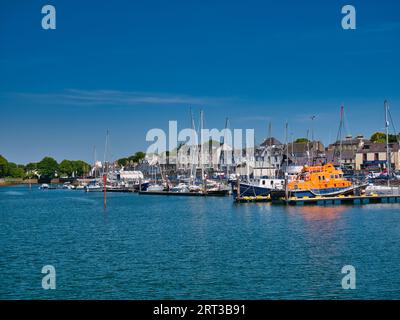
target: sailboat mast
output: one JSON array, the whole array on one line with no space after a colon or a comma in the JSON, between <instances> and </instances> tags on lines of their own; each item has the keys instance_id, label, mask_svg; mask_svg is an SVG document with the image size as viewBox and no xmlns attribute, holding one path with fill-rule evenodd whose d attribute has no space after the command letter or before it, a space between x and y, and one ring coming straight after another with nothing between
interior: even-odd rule
<instances>
[{"instance_id":1,"label":"sailboat mast","mask_svg":"<svg viewBox=\"0 0 400 320\"><path fill-rule=\"evenodd\" d=\"M390 180L391 162L390 156L389 141L389 123L388 114L389 106L387 100L384 101L385 119L386 137L386 152L387 168L388 182L388 186L390 186Z\"/></svg>"},{"instance_id":2,"label":"sailboat mast","mask_svg":"<svg viewBox=\"0 0 400 320\"><path fill-rule=\"evenodd\" d=\"M223 141L221 148L221 153L223 156L223 163L225 166L225 173L227 177L229 174L229 165L230 159L228 159L229 156L226 144L227 136L227 131L229 124L229 119L230 118L226 117L225 124L225 128L224 132Z\"/></svg>"},{"instance_id":3,"label":"sailboat mast","mask_svg":"<svg viewBox=\"0 0 400 320\"><path fill-rule=\"evenodd\" d=\"M310 146L309 133L309 129L307 129L307 165L310 165Z\"/></svg>"},{"instance_id":4,"label":"sailboat mast","mask_svg":"<svg viewBox=\"0 0 400 320\"><path fill-rule=\"evenodd\" d=\"M97 158L96 151L96 146L94 146L93 153L93 168L94 178L96 178L96 156Z\"/></svg>"},{"instance_id":5,"label":"sailboat mast","mask_svg":"<svg viewBox=\"0 0 400 320\"><path fill-rule=\"evenodd\" d=\"M197 169L195 162L196 162L196 154L197 146L198 142L196 140L195 135L196 137L195 130L195 124L192 110L190 107L191 125L192 123L193 135L193 141L194 143L192 153L193 151L192 158L191 170L190 175L189 184L194 184L194 181L196 177L196 173ZM193 178L193 182L192 180Z\"/></svg>"},{"instance_id":6,"label":"sailboat mast","mask_svg":"<svg viewBox=\"0 0 400 320\"><path fill-rule=\"evenodd\" d=\"M273 123L269 122L268 130L269 146L270 148L272 145L272 124Z\"/></svg>"},{"instance_id":7,"label":"sailboat mast","mask_svg":"<svg viewBox=\"0 0 400 320\"><path fill-rule=\"evenodd\" d=\"M311 136L312 144L312 148L311 153L312 151L311 158L312 165L314 165L314 151L315 147L314 134L314 121L316 117L317 116L313 115L310 117L311 121Z\"/></svg>"},{"instance_id":8,"label":"sailboat mast","mask_svg":"<svg viewBox=\"0 0 400 320\"><path fill-rule=\"evenodd\" d=\"M106 167L107 151L108 145L109 131L107 130L105 145L104 156L103 175L103 184L104 202L104 209L106 209L107 205L107 178L108 172L106 171ZM108 166L107 169L108 171Z\"/></svg>"},{"instance_id":9,"label":"sailboat mast","mask_svg":"<svg viewBox=\"0 0 400 320\"><path fill-rule=\"evenodd\" d=\"M104 155L103 166L103 176L106 171L106 167L107 155L108 142L109 134L109 130L107 130L106 138L105 143Z\"/></svg>"},{"instance_id":10,"label":"sailboat mast","mask_svg":"<svg viewBox=\"0 0 400 320\"><path fill-rule=\"evenodd\" d=\"M288 123L286 120L285 127L285 136L286 152L286 173L288 169L289 159L289 154L288 137Z\"/></svg>"},{"instance_id":11,"label":"sailboat mast","mask_svg":"<svg viewBox=\"0 0 400 320\"><path fill-rule=\"evenodd\" d=\"M205 154L204 151L204 147L206 143L203 140L203 133L204 121L204 117L203 110L201 110L200 113L200 128L201 146L201 154L200 158L201 164L200 162L201 167L201 171L203 186L203 192L207 191L206 190L205 174L204 165L204 159L203 159Z\"/></svg>"},{"instance_id":12,"label":"sailboat mast","mask_svg":"<svg viewBox=\"0 0 400 320\"><path fill-rule=\"evenodd\" d=\"M342 104L341 108L340 121L340 126L339 130L340 134L340 141L339 158L339 166L342 167L342 159L343 141L343 135L342 130L343 132L344 118L344 107Z\"/></svg>"}]
</instances>

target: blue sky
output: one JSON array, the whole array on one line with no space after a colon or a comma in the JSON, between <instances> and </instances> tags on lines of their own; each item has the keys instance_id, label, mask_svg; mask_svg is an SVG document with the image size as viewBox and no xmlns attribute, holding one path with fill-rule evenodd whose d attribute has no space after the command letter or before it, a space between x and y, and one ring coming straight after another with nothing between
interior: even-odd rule
<instances>
[{"instance_id":1,"label":"blue sky","mask_svg":"<svg viewBox=\"0 0 400 320\"><path fill-rule=\"evenodd\" d=\"M283 141L286 119L294 136L304 136L311 126L310 115L316 115L315 136L326 143L336 137L339 121L340 104L345 104L348 133L369 135L374 131L383 129L383 101L387 98L390 102L392 113L400 129L400 3L396 1L256 1L101 1L21 1L2 0L0 4L0 153L11 161L22 163L39 160L46 155L61 159L81 159L92 161L94 145L99 155L103 153L106 130L110 130L110 157L115 159L147 148L146 133L150 128L166 128L169 120L177 120L180 128L190 127L189 106L197 114L200 109L205 110L205 125L209 128L224 128L225 116L230 118L231 128L254 128L257 142L267 135L268 121L272 122L274 135ZM57 29L44 31L41 27L41 7L46 4L55 5L57 12ZM357 11L357 30L341 29L341 7L346 4L353 4Z\"/></svg>"}]
</instances>

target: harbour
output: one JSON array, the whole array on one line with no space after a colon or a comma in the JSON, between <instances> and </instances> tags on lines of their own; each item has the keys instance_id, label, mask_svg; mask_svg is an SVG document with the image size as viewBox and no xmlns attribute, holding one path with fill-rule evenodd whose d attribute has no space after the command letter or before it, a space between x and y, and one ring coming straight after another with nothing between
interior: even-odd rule
<instances>
[{"instance_id":1,"label":"harbour","mask_svg":"<svg viewBox=\"0 0 400 320\"><path fill-rule=\"evenodd\" d=\"M384 275L400 273L398 249L400 216L397 202L358 206L349 205L299 206L273 205L269 203L243 203L237 206L229 197L186 197L144 196L134 193L109 193L106 211L102 204L102 194L58 189L47 192L25 185L0 188L0 211L3 227L1 235L3 275L0 280L0 294L3 299L167 299L172 297L186 299L205 299L211 295L219 299L393 299L399 296L400 278ZM358 271L358 290L343 290L340 283L342 276L340 270L344 264L354 264ZM54 265L58 276L56 290L43 290L40 285L42 275L40 271L44 263Z\"/></svg>"},{"instance_id":2,"label":"harbour","mask_svg":"<svg viewBox=\"0 0 400 320\"><path fill-rule=\"evenodd\" d=\"M105 315L103 308L115 315L119 308L109 308L107 300L125 300L134 318L189 318L242 319L271 315L270 300L400 300L400 62L400 0L358 1L346 4L341 1L175 1L100 1L95 5L90 2L55 1L46 4L35 1L2 1L0 31L0 300L78 300L70 304L90 305Z\"/></svg>"}]
</instances>

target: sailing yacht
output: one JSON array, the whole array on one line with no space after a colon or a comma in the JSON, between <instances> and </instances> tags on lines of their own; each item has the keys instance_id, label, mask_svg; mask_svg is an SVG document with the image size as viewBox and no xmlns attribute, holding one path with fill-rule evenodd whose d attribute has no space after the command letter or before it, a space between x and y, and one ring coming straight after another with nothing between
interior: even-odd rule
<instances>
[{"instance_id":1,"label":"sailing yacht","mask_svg":"<svg viewBox=\"0 0 400 320\"><path fill-rule=\"evenodd\" d=\"M399 188L395 188L390 185L391 179L393 178L397 179L395 172L391 170L391 154L389 140L389 130L390 124L389 119L393 122L391 114L389 109L389 105L387 100L385 100L384 103L385 120L386 138L386 167L383 173L376 177L371 177L372 179L382 177L387 181L387 186L381 185L376 185L372 183L366 188L366 194L391 195L396 195L400 194ZM396 131L394 136L397 136Z\"/></svg>"}]
</instances>

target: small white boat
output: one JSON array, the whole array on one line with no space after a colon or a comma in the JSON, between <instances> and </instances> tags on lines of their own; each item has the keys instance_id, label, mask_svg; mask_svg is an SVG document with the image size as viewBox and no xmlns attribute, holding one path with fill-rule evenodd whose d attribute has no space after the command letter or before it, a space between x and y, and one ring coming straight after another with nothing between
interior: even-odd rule
<instances>
[{"instance_id":1,"label":"small white boat","mask_svg":"<svg viewBox=\"0 0 400 320\"><path fill-rule=\"evenodd\" d=\"M189 187L189 191L192 192L200 192L202 189L202 187L198 185L190 185Z\"/></svg>"},{"instance_id":2,"label":"small white boat","mask_svg":"<svg viewBox=\"0 0 400 320\"><path fill-rule=\"evenodd\" d=\"M50 188L48 184L43 184L38 188L42 190L49 189Z\"/></svg>"},{"instance_id":3,"label":"small white boat","mask_svg":"<svg viewBox=\"0 0 400 320\"><path fill-rule=\"evenodd\" d=\"M180 192L178 193L190 192L188 185L187 185L183 183L179 183L177 186L173 187L170 191L173 192Z\"/></svg>"},{"instance_id":4,"label":"small white boat","mask_svg":"<svg viewBox=\"0 0 400 320\"><path fill-rule=\"evenodd\" d=\"M162 191L164 190L164 186L156 184L148 186L147 191L158 192L158 191Z\"/></svg>"},{"instance_id":5,"label":"small white boat","mask_svg":"<svg viewBox=\"0 0 400 320\"><path fill-rule=\"evenodd\" d=\"M365 193L368 195L374 194L383 195L400 195L400 188L398 187L385 186L377 185L369 184L365 190Z\"/></svg>"},{"instance_id":6,"label":"small white boat","mask_svg":"<svg viewBox=\"0 0 400 320\"><path fill-rule=\"evenodd\" d=\"M70 183L71 182L68 182L64 183L64 184L62 188L65 189L71 190L75 189L75 186Z\"/></svg>"},{"instance_id":7,"label":"small white boat","mask_svg":"<svg viewBox=\"0 0 400 320\"><path fill-rule=\"evenodd\" d=\"M103 186L98 183L93 181L93 182L90 183L84 187L84 190L87 192L99 192L103 191Z\"/></svg>"}]
</instances>

